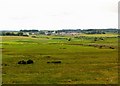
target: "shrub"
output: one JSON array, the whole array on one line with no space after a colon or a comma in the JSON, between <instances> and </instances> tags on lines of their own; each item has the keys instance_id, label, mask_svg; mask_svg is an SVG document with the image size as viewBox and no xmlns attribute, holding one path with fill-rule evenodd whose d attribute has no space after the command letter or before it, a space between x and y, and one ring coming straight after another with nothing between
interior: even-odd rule
<instances>
[{"instance_id":1,"label":"shrub","mask_svg":"<svg viewBox=\"0 0 120 86\"><path fill-rule=\"evenodd\" d=\"M33 60L29 60L28 59L27 64L33 64Z\"/></svg>"},{"instance_id":2,"label":"shrub","mask_svg":"<svg viewBox=\"0 0 120 86\"><path fill-rule=\"evenodd\" d=\"M22 60L23 61L19 61L18 64L26 64L26 61Z\"/></svg>"}]
</instances>

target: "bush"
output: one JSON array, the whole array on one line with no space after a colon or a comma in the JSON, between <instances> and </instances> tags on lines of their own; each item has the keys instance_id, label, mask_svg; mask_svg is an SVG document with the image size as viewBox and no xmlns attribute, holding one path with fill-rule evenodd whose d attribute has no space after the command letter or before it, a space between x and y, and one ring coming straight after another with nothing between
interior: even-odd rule
<instances>
[{"instance_id":1,"label":"bush","mask_svg":"<svg viewBox=\"0 0 120 86\"><path fill-rule=\"evenodd\" d=\"M71 38L68 38L68 41L71 41Z\"/></svg>"},{"instance_id":2,"label":"bush","mask_svg":"<svg viewBox=\"0 0 120 86\"><path fill-rule=\"evenodd\" d=\"M22 60L23 61L19 61L18 64L26 64L26 61Z\"/></svg>"},{"instance_id":3,"label":"bush","mask_svg":"<svg viewBox=\"0 0 120 86\"><path fill-rule=\"evenodd\" d=\"M27 64L33 64L33 60L29 60L28 59Z\"/></svg>"}]
</instances>

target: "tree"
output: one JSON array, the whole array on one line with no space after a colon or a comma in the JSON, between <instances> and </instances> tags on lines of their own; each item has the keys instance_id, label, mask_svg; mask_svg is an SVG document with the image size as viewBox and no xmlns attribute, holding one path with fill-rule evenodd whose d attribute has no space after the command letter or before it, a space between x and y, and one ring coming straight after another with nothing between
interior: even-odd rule
<instances>
[{"instance_id":1,"label":"tree","mask_svg":"<svg viewBox=\"0 0 120 86\"><path fill-rule=\"evenodd\" d=\"M18 36L23 36L23 32L18 32Z\"/></svg>"}]
</instances>

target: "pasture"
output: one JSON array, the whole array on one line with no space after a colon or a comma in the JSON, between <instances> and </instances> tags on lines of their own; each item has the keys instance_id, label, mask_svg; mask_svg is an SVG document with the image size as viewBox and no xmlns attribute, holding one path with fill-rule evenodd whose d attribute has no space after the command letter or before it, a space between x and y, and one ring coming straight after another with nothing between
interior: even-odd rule
<instances>
[{"instance_id":1,"label":"pasture","mask_svg":"<svg viewBox=\"0 0 120 86\"><path fill-rule=\"evenodd\" d=\"M48 36L40 35L35 38L31 37L13 36L4 36L2 37L2 41L0 44L2 44L2 48L1 46L2 52L2 83L5 84L117 84L118 82L118 63L117 65L118 59L118 40L117 35L112 34L114 35L109 36L102 34L104 35L91 35L93 36L84 35L75 37L73 36ZM22 60L26 61L30 59L33 60L34 64L18 64L19 61ZM71 38L70 42L68 39Z\"/></svg>"}]
</instances>

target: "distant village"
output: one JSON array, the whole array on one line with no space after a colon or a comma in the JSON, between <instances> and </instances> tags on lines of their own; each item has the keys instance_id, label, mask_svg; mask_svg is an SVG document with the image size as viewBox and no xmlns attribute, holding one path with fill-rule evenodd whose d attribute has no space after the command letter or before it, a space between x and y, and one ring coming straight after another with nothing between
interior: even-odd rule
<instances>
[{"instance_id":1,"label":"distant village","mask_svg":"<svg viewBox=\"0 0 120 86\"><path fill-rule=\"evenodd\" d=\"M118 33L118 29L114 29L113 28L109 29L83 29L85 30L77 29L70 29L56 30L27 30L13 31L0 31L0 35L5 36L22 36L37 35L71 35L86 34L99 34L114 33Z\"/></svg>"}]
</instances>

